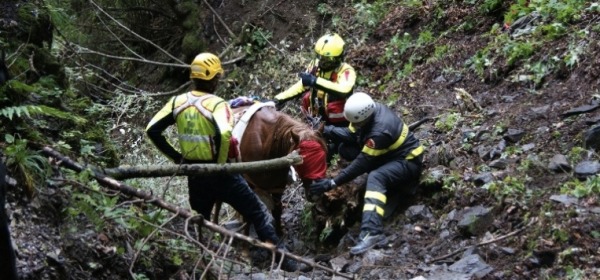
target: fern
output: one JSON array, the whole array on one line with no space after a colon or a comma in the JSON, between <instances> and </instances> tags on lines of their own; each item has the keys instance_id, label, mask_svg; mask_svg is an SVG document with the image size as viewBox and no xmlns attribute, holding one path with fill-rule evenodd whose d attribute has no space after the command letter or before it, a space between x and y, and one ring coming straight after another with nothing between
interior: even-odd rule
<instances>
[{"instance_id":1,"label":"fern","mask_svg":"<svg viewBox=\"0 0 600 280\"><path fill-rule=\"evenodd\" d=\"M0 110L0 115L12 120L15 115L19 118L24 117L30 117L33 115L40 115L58 118L61 119L70 120L78 124L83 124L87 122L87 120L67 112L62 111L48 106L42 105L25 105L23 106L16 106L4 108Z\"/></svg>"},{"instance_id":2,"label":"fern","mask_svg":"<svg viewBox=\"0 0 600 280\"><path fill-rule=\"evenodd\" d=\"M5 151L7 158L7 164L14 168L22 182L28 196L33 197L35 193L35 186L42 185L50 172L50 167L45 157L44 157L37 152L27 148L27 141L25 140L19 139L7 146Z\"/></svg>"}]
</instances>

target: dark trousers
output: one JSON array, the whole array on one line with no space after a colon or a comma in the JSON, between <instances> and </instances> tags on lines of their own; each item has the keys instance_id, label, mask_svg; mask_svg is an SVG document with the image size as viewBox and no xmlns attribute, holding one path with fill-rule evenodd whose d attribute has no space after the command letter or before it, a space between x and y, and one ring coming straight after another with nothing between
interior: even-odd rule
<instances>
[{"instance_id":1,"label":"dark trousers","mask_svg":"<svg viewBox=\"0 0 600 280\"><path fill-rule=\"evenodd\" d=\"M370 172L367 179L367 191L377 192L387 196L389 198L391 193L400 192L404 195L414 195L419 181L422 170L422 155L414 159L410 160L402 159L391 161ZM364 211L362 217L361 232L369 232L373 234L380 234L383 230L383 216L374 211ZM377 205L383 209L386 205L379 200L373 198L365 197L365 204Z\"/></svg>"},{"instance_id":2,"label":"dark trousers","mask_svg":"<svg viewBox=\"0 0 600 280\"><path fill-rule=\"evenodd\" d=\"M213 207L216 201L221 201L230 205L254 226L258 236L261 241L270 241L276 244L279 242L273 223L274 219L264 204L250 187L240 174L214 174L216 175L188 176L189 200L191 207L206 219L210 219L210 215Z\"/></svg>"}]
</instances>

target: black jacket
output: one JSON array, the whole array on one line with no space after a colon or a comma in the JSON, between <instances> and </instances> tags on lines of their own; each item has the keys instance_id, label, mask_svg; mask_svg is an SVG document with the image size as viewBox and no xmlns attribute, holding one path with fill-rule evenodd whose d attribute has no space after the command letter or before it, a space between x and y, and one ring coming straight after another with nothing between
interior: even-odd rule
<instances>
[{"instance_id":1,"label":"black jacket","mask_svg":"<svg viewBox=\"0 0 600 280\"><path fill-rule=\"evenodd\" d=\"M338 176L334 178L336 184L340 185L350 181L362 174L374 170L388 162L396 160L408 160L418 156L423 152L423 148L420 144L419 140L408 130L408 127L396 113L389 108L376 102L376 110L370 118L365 126L356 130L351 124L350 127L339 127L327 126L324 132L325 136L335 141L348 142L355 141L364 146L359 155L350 165L340 172Z\"/></svg>"}]
</instances>

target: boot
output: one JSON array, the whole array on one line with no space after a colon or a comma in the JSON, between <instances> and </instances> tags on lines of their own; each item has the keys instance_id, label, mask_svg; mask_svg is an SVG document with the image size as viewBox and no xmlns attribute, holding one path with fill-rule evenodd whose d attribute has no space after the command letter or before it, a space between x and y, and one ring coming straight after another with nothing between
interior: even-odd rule
<instances>
[{"instance_id":1,"label":"boot","mask_svg":"<svg viewBox=\"0 0 600 280\"><path fill-rule=\"evenodd\" d=\"M384 234L372 234L368 232L364 234L361 233L362 239L361 237L359 243L350 249L350 254L353 255L357 255L361 254L378 245L380 246L384 246L387 242L387 241Z\"/></svg>"}]
</instances>

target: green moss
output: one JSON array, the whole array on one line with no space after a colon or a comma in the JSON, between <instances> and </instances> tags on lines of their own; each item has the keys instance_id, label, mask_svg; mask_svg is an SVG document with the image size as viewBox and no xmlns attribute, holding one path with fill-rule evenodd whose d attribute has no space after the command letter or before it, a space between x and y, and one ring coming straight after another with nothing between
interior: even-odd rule
<instances>
[{"instance_id":1,"label":"green moss","mask_svg":"<svg viewBox=\"0 0 600 280\"><path fill-rule=\"evenodd\" d=\"M206 45L205 45L203 40L201 40L202 36L198 34L196 30L186 33L182 41L182 46L181 44L182 51L185 55L187 57L193 57L199 53L206 49Z\"/></svg>"},{"instance_id":2,"label":"green moss","mask_svg":"<svg viewBox=\"0 0 600 280\"><path fill-rule=\"evenodd\" d=\"M17 12L19 25L20 28L18 32L17 36L24 41L33 43L37 46L43 47L46 42L49 48L52 43L52 33L53 27L48 10L40 7L34 3L30 2L26 2L19 7Z\"/></svg>"}]
</instances>

